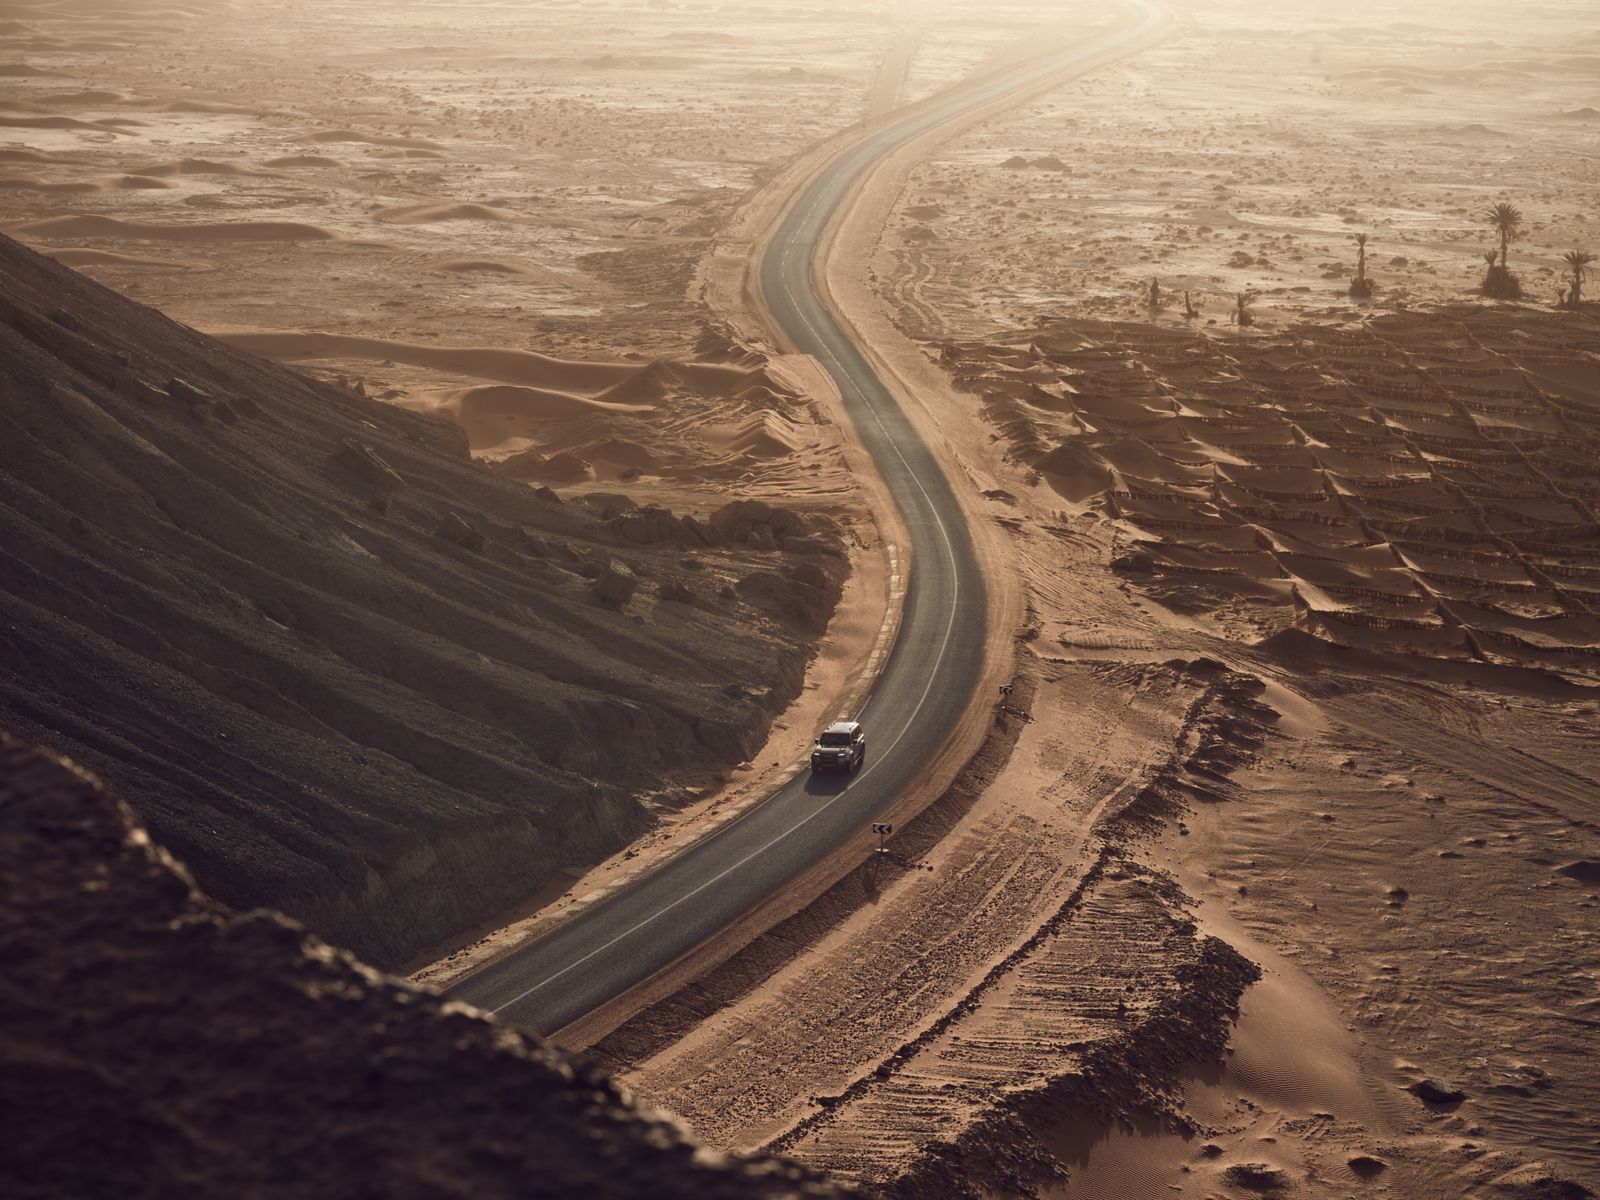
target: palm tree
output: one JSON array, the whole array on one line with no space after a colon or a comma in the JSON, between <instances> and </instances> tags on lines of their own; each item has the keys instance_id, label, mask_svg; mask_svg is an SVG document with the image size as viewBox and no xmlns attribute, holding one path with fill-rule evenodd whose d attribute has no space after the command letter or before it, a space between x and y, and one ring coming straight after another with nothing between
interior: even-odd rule
<instances>
[{"instance_id":1,"label":"palm tree","mask_svg":"<svg viewBox=\"0 0 1600 1200\"><path fill-rule=\"evenodd\" d=\"M1500 239L1500 267L1508 270L1507 254L1509 243L1520 238L1523 216L1516 206L1507 202L1499 202L1492 206L1487 215L1488 222L1498 232Z\"/></svg>"},{"instance_id":2,"label":"palm tree","mask_svg":"<svg viewBox=\"0 0 1600 1200\"><path fill-rule=\"evenodd\" d=\"M1351 236L1358 249L1358 263L1356 275L1349 288L1349 295L1356 299L1369 299L1373 293L1373 285L1366 275L1366 250L1368 243L1368 234L1358 233Z\"/></svg>"},{"instance_id":3,"label":"palm tree","mask_svg":"<svg viewBox=\"0 0 1600 1200\"><path fill-rule=\"evenodd\" d=\"M1576 309L1580 303L1582 281L1588 276L1588 268L1596 262L1596 255L1586 250L1574 249L1563 255L1563 261L1571 272L1572 285L1566 300L1567 306Z\"/></svg>"},{"instance_id":4,"label":"palm tree","mask_svg":"<svg viewBox=\"0 0 1600 1200\"><path fill-rule=\"evenodd\" d=\"M1523 220L1522 214L1516 206L1507 202L1499 202L1492 206L1486 215L1487 222L1497 231L1500 241L1497 263L1494 252L1487 253L1488 268L1480 289L1485 296L1502 299L1521 299L1522 291L1519 282L1510 272L1508 266L1508 249L1510 242L1520 237Z\"/></svg>"}]
</instances>

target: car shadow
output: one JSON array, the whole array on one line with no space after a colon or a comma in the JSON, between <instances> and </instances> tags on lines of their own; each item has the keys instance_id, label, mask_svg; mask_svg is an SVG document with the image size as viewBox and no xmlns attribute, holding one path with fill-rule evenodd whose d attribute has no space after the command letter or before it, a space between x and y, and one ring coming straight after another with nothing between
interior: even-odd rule
<instances>
[{"instance_id":1,"label":"car shadow","mask_svg":"<svg viewBox=\"0 0 1600 1200\"><path fill-rule=\"evenodd\" d=\"M844 772L814 772L809 774L804 787L805 792L810 795L827 796L837 795L843 792L855 781L856 773Z\"/></svg>"}]
</instances>

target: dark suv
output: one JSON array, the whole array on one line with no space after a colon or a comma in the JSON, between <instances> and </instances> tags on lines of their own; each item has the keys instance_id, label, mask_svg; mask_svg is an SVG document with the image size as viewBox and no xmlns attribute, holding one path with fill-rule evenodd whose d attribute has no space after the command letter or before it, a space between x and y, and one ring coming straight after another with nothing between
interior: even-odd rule
<instances>
[{"instance_id":1,"label":"dark suv","mask_svg":"<svg viewBox=\"0 0 1600 1200\"><path fill-rule=\"evenodd\" d=\"M811 764L813 772L833 769L853 772L859 769L864 762L866 745L864 732L859 722L835 722L822 732L813 748L811 755Z\"/></svg>"}]
</instances>

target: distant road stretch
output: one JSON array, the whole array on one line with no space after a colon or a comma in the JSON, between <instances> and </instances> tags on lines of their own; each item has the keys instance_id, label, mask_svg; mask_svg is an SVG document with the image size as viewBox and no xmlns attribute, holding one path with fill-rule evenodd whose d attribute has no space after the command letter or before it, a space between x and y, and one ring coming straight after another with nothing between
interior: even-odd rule
<instances>
[{"instance_id":1,"label":"distant road stretch","mask_svg":"<svg viewBox=\"0 0 1600 1200\"><path fill-rule=\"evenodd\" d=\"M960 507L938 462L848 334L832 318L818 295L812 267L816 247L849 190L882 158L916 138L973 110L1060 75L1133 53L1155 41L1171 22L1165 11L1139 1L1130 19L1079 47L1030 64L972 91L932 104L870 135L818 174L794 205L765 251L758 274L769 310L794 347L816 358L837 382L845 406L899 508L908 532L911 565L899 635L860 717L868 734L868 760L854 777L798 777L754 809L520 951L462 980L451 991L454 996L541 1032L553 1032L623 994L707 940L875 821L925 768L956 727L984 668L987 609L986 587Z\"/></svg>"}]
</instances>

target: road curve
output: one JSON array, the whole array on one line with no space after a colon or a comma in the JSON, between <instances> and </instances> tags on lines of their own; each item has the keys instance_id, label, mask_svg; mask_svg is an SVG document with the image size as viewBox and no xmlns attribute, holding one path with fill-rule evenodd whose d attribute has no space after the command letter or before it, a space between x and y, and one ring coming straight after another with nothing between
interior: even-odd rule
<instances>
[{"instance_id":1,"label":"road curve","mask_svg":"<svg viewBox=\"0 0 1600 1200\"><path fill-rule=\"evenodd\" d=\"M899 634L860 716L868 732L868 762L854 776L834 779L800 775L755 808L539 940L455 984L451 995L537 1030L550 1033L600 1007L691 951L877 819L938 751L961 717L984 666L986 589L960 506L933 455L860 351L828 312L814 285L812 264L817 245L848 191L884 156L940 125L1071 69L1125 54L1150 43L1170 19L1162 10L1139 3L1137 18L1082 46L1030 64L977 89L924 107L863 139L813 179L773 236L758 269L770 313L797 349L815 356L838 384L847 412L900 509L909 540L911 564Z\"/></svg>"}]
</instances>

